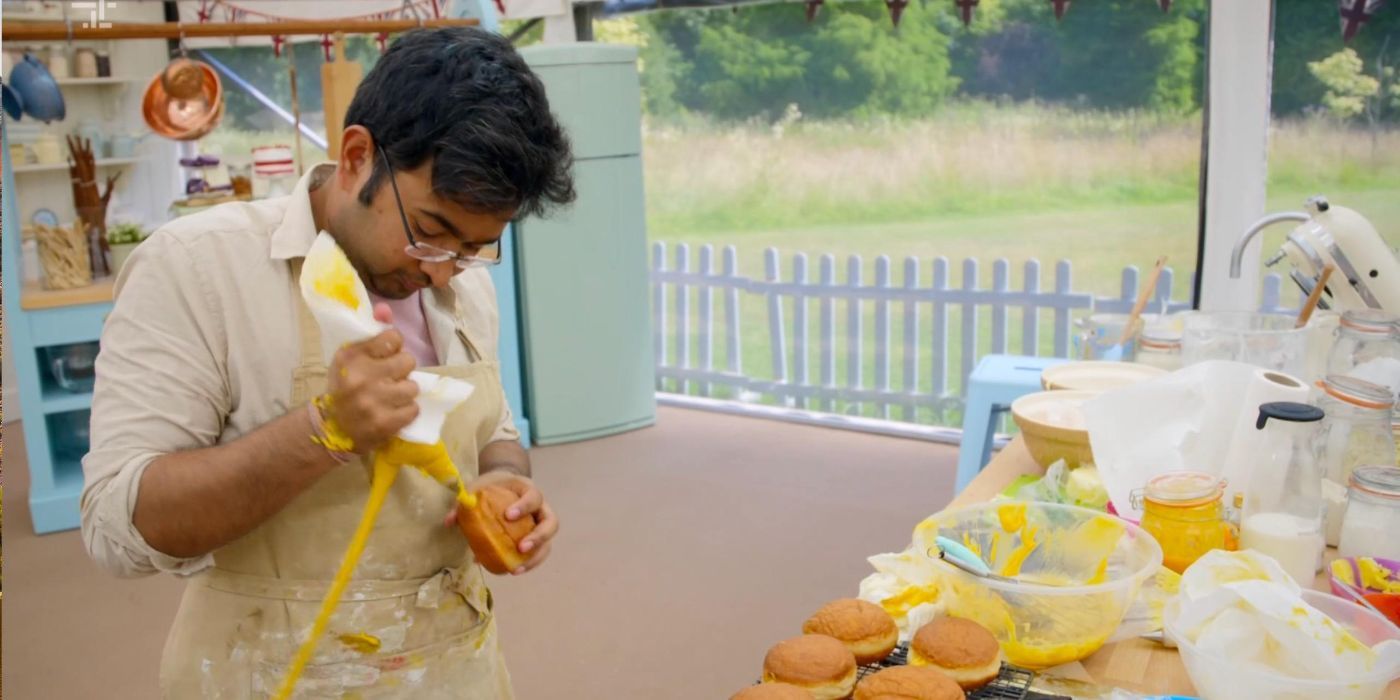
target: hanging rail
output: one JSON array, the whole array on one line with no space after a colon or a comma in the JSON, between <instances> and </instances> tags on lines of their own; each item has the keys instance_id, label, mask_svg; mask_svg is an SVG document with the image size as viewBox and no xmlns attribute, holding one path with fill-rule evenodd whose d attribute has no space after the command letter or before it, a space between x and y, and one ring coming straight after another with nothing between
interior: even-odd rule
<instances>
[{"instance_id":1,"label":"hanging rail","mask_svg":"<svg viewBox=\"0 0 1400 700\"><path fill-rule=\"evenodd\" d=\"M348 34L396 33L422 27L475 26L479 21L471 18L446 18L442 19L405 19L366 21L356 20L299 20L246 23L114 23L109 27L84 27L71 21L25 22L5 22L0 34L5 40L24 41L55 41L70 40L217 38L240 36L274 36L317 35L341 32Z\"/></svg>"}]
</instances>

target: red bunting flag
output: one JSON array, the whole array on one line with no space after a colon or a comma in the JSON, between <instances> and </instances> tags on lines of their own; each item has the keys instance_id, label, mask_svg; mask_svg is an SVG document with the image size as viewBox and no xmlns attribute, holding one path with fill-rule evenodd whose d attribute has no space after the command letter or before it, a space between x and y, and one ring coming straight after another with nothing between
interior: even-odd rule
<instances>
[{"instance_id":1,"label":"red bunting flag","mask_svg":"<svg viewBox=\"0 0 1400 700\"><path fill-rule=\"evenodd\" d=\"M980 0L954 0L954 4L958 7L960 17L965 27L970 25L974 8L979 4Z\"/></svg>"},{"instance_id":2,"label":"red bunting flag","mask_svg":"<svg viewBox=\"0 0 1400 700\"><path fill-rule=\"evenodd\" d=\"M1384 0L1338 0L1342 32L1344 41L1348 42L1354 37L1364 24L1374 17L1384 4Z\"/></svg>"}]
</instances>

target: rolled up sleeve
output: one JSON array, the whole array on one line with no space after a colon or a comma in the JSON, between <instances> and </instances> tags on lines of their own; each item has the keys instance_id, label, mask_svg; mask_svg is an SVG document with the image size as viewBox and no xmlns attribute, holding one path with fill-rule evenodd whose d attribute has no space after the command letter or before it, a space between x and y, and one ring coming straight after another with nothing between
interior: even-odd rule
<instances>
[{"instance_id":1,"label":"rolled up sleeve","mask_svg":"<svg viewBox=\"0 0 1400 700\"><path fill-rule=\"evenodd\" d=\"M216 445L232 403L226 366L227 343L217 303L200 268L211 263L190 254L185 242L173 234L158 231L135 251L121 271L113 310L105 323L97 362L91 424L91 449L82 462L85 480L81 503L81 531L87 551L100 566L120 576L141 576L161 572L190 575L213 564L211 555L188 558L172 557L154 549L134 526L133 517L145 468L162 455Z\"/></svg>"}]
</instances>

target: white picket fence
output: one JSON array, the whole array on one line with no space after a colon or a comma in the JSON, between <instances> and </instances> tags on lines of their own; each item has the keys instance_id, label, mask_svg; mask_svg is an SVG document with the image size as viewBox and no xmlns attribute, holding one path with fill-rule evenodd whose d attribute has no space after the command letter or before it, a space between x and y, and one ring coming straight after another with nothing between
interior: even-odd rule
<instances>
[{"instance_id":1,"label":"white picket fence","mask_svg":"<svg viewBox=\"0 0 1400 700\"><path fill-rule=\"evenodd\" d=\"M1120 295L1106 298L1072 290L1072 263L1057 261L1049 289L1042 289L1041 262L1025 261L1020 289L1010 288L1011 264L1003 258L993 261L990 287L981 287L978 260L963 260L961 285L950 285L950 261L940 256L927 265L912 257L904 258L902 283L895 287L888 255L875 259L873 284L862 280L866 262L858 255L845 259L845 279L837 282L837 258L828 254L818 258L813 282L806 253L791 256L791 280L782 280L780 253L771 247L764 252L764 279L745 277L739 269L737 248L725 245L717 262L713 245L702 245L694 262L688 245L652 245L653 328L658 397L664 402L741 411L778 413L792 419L940 439L950 436L936 424L949 422L966 391L967 378L980 357L989 353L1041 354L1043 332L1052 334L1051 355L1065 358L1070 354L1075 312L1129 312L1137 294L1139 269L1130 266L1123 269ZM743 351L746 330L766 334L767 371L745 370ZM1173 311L1191 308L1188 302L1171 300L1175 276L1170 268L1164 269L1149 309ZM1262 311L1282 312L1280 276L1268 275L1264 281ZM747 296L761 298L767 322L744 324ZM1020 342L1012 348L1012 317L1020 326ZM989 314L990 333L982 330L983 313ZM931 284L922 283L924 267L930 267ZM844 337L838 338L838 318L844 319ZM749 404L750 408L735 407L733 400ZM901 339L892 338L897 323ZM838 377L838 357L845 376ZM873 344L865 335L871 325Z\"/></svg>"}]
</instances>

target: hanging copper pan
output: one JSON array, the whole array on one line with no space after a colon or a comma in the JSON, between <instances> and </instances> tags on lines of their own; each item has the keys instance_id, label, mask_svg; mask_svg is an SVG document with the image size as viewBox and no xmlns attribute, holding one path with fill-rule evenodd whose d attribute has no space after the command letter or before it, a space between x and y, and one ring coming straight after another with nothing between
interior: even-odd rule
<instances>
[{"instance_id":1,"label":"hanging copper pan","mask_svg":"<svg viewBox=\"0 0 1400 700\"><path fill-rule=\"evenodd\" d=\"M156 134L174 140L194 140L202 137L214 129L222 118L224 107L221 81L213 68L202 62L180 58L173 61L150 81L143 96L142 111L144 120Z\"/></svg>"}]
</instances>

